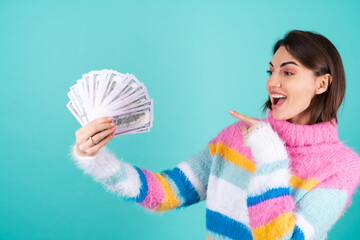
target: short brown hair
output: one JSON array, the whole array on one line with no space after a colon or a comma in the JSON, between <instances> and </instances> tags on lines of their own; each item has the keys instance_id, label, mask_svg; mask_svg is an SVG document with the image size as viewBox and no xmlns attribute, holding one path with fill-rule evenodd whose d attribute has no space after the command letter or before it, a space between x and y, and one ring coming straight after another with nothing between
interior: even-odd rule
<instances>
[{"instance_id":1,"label":"short brown hair","mask_svg":"<svg viewBox=\"0 0 360 240\"><path fill-rule=\"evenodd\" d=\"M324 93L316 95L311 101L309 108L312 107L310 120L310 124L330 121L334 117L338 123L337 112L342 102L345 95L346 84L345 79L345 74L343 64L340 56L334 45L325 37L319 34L310 31L292 30L286 34L284 38L277 41L273 48L273 55L282 46L284 46L290 54L308 68L313 70L315 76L320 76L329 73L332 77L332 81ZM270 96L263 106L263 113L268 109L272 110Z\"/></svg>"}]
</instances>

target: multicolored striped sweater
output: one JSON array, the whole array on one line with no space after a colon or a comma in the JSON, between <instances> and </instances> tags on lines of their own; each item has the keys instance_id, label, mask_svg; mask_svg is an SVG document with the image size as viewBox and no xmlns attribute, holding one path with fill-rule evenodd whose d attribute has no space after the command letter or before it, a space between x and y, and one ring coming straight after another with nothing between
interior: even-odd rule
<instances>
[{"instance_id":1,"label":"multicolored striped sweater","mask_svg":"<svg viewBox=\"0 0 360 240\"><path fill-rule=\"evenodd\" d=\"M148 211L161 213L168 210L188 206L206 199L206 239L306 239L325 239L329 230L351 203L351 197L360 182L360 160L358 154L338 140L337 126L335 121L311 125L300 125L273 119L271 110L268 110L267 118L262 119L258 129L251 132L246 142L243 142L240 126L246 123L239 121L226 127L200 151L179 164L175 168L156 173L130 164L118 159L104 146L95 157L83 157L76 155L76 146L72 144L71 153L76 165L102 184L106 189L117 194L125 199L141 205Z\"/></svg>"}]
</instances>

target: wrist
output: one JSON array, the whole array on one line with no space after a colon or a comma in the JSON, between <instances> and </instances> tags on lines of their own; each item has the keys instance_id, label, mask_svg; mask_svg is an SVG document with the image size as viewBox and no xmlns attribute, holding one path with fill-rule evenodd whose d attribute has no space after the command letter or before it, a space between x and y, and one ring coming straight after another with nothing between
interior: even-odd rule
<instances>
[{"instance_id":1,"label":"wrist","mask_svg":"<svg viewBox=\"0 0 360 240\"><path fill-rule=\"evenodd\" d=\"M97 156L95 155L90 156L86 155L85 155L80 151L79 150L76 145L77 144L73 145L72 149L72 153L74 160L79 161L88 161L92 160Z\"/></svg>"},{"instance_id":2,"label":"wrist","mask_svg":"<svg viewBox=\"0 0 360 240\"><path fill-rule=\"evenodd\" d=\"M119 169L120 165L118 161L115 156L108 151L105 146L100 149L96 155L92 156L82 156L77 154L76 148L76 144L72 145L71 154L74 161L76 165L86 173L91 174L97 180L106 178L110 176Z\"/></svg>"}]
</instances>

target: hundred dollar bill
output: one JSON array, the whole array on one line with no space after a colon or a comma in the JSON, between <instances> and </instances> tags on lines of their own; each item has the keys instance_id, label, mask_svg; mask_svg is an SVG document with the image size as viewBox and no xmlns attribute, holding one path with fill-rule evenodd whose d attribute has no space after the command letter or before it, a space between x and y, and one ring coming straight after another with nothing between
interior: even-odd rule
<instances>
[{"instance_id":1,"label":"hundred dollar bill","mask_svg":"<svg viewBox=\"0 0 360 240\"><path fill-rule=\"evenodd\" d=\"M136 105L132 105L127 107L128 108L123 108L120 110L125 111L127 111L125 112L132 110L142 109L146 107L150 107L152 111L153 107L153 101L154 100L150 99L148 101L140 103ZM151 117L150 120L152 120Z\"/></svg>"},{"instance_id":2,"label":"hundred dollar bill","mask_svg":"<svg viewBox=\"0 0 360 240\"><path fill-rule=\"evenodd\" d=\"M149 132L150 130L150 128L146 127L140 127L138 128L134 128L136 129L120 132L115 133L114 137L115 136L116 136L128 134L133 134L138 133Z\"/></svg>"},{"instance_id":3,"label":"hundred dollar bill","mask_svg":"<svg viewBox=\"0 0 360 240\"><path fill-rule=\"evenodd\" d=\"M102 96L100 104L104 101L105 97L106 99L112 91L118 86L122 84L126 78L125 78L124 74L115 74L113 73L109 75L109 79L106 82L106 84L103 96Z\"/></svg>"},{"instance_id":4,"label":"hundred dollar bill","mask_svg":"<svg viewBox=\"0 0 360 240\"><path fill-rule=\"evenodd\" d=\"M121 134L127 131L142 127L151 127L151 117L150 110L151 112L151 107L146 107L142 109L129 111L125 113L115 116L113 116L113 122L115 123L116 129L116 134Z\"/></svg>"},{"instance_id":5,"label":"hundred dollar bill","mask_svg":"<svg viewBox=\"0 0 360 240\"><path fill-rule=\"evenodd\" d=\"M128 82L130 81L130 75L127 73L125 74L119 78L115 78L114 81L111 82L109 87L105 92L106 97L102 100L101 105L107 105L123 90L127 83Z\"/></svg>"},{"instance_id":6,"label":"hundred dollar bill","mask_svg":"<svg viewBox=\"0 0 360 240\"><path fill-rule=\"evenodd\" d=\"M89 75L89 104L91 107L91 112L88 114L92 114L92 113L94 110L94 106L96 94L96 79L94 77L97 73L97 71L91 71Z\"/></svg>"},{"instance_id":7,"label":"hundred dollar bill","mask_svg":"<svg viewBox=\"0 0 360 240\"><path fill-rule=\"evenodd\" d=\"M79 114L74 107L71 101L68 101L70 102L66 105L67 107L74 116L83 127L85 124L81 118L80 118Z\"/></svg>"},{"instance_id":8,"label":"hundred dollar bill","mask_svg":"<svg viewBox=\"0 0 360 240\"><path fill-rule=\"evenodd\" d=\"M107 81L107 77L111 74L110 73L109 71L96 71L98 72L94 72L93 77L95 84L94 97L94 101L93 108L96 109L99 104L102 97L104 93L104 85L105 85Z\"/></svg>"},{"instance_id":9,"label":"hundred dollar bill","mask_svg":"<svg viewBox=\"0 0 360 240\"><path fill-rule=\"evenodd\" d=\"M109 106L108 105L108 110L111 111L123 111L122 109L129 107L138 105L145 102L149 100L149 98L146 92L144 91L142 91L135 95L124 99L122 101L118 101ZM99 111L101 111L100 108Z\"/></svg>"},{"instance_id":10,"label":"hundred dollar bill","mask_svg":"<svg viewBox=\"0 0 360 240\"><path fill-rule=\"evenodd\" d=\"M120 87L123 83L125 80L125 75L119 73L115 71L111 71L110 73L109 71L103 83L100 86L99 95L100 96L96 98L96 102L94 108L96 112L106 109L109 104L104 104L104 100L109 96L116 87Z\"/></svg>"},{"instance_id":11,"label":"hundred dollar bill","mask_svg":"<svg viewBox=\"0 0 360 240\"><path fill-rule=\"evenodd\" d=\"M81 96L81 88L80 90L81 85L78 84L71 87L70 88L70 94L68 93L70 99L73 103L73 104L77 109L79 114L82 119L85 119L85 122L88 122L87 113L86 115L85 105Z\"/></svg>"},{"instance_id":12,"label":"hundred dollar bill","mask_svg":"<svg viewBox=\"0 0 360 240\"><path fill-rule=\"evenodd\" d=\"M92 107L90 103L89 88L89 73L82 75L83 85L83 89L85 93L85 99L84 101L85 105L85 109L88 115L89 115L92 110Z\"/></svg>"},{"instance_id":13,"label":"hundred dollar bill","mask_svg":"<svg viewBox=\"0 0 360 240\"><path fill-rule=\"evenodd\" d=\"M121 101L121 99L123 99L129 96L136 91L142 90L141 89L137 89L144 84L142 84L133 79L126 79L125 83L123 84L126 84L124 88L118 88L115 92L114 90L115 95L114 97L110 97L110 95L104 102L104 104L109 105L117 101ZM107 100L109 101L106 101Z\"/></svg>"}]
</instances>

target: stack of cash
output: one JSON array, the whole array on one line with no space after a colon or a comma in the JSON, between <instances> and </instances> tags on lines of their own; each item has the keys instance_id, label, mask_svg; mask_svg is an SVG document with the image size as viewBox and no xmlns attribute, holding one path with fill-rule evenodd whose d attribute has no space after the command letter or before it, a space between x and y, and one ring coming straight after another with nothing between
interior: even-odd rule
<instances>
[{"instance_id":1,"label":"stack of cash","mask_svg":"<svg viewBox=\"0 0 360 240\"><path fill-rule=\"evenodd\" d=\"M70 100L67 107L81 125L83 126L95 119L106 116L113 116L116 129L115 136L126 134L130 134L144 132L149 132L154 118L153 111L153 99L150 99L146 88L143 83L139 82L135 76L129 73L123 74L113 70L106 69L99 71L92 71L86 74L83 74L81 79L77 80L77 84L71 87L68 96Z\"/></svg>"}]
</instances>

